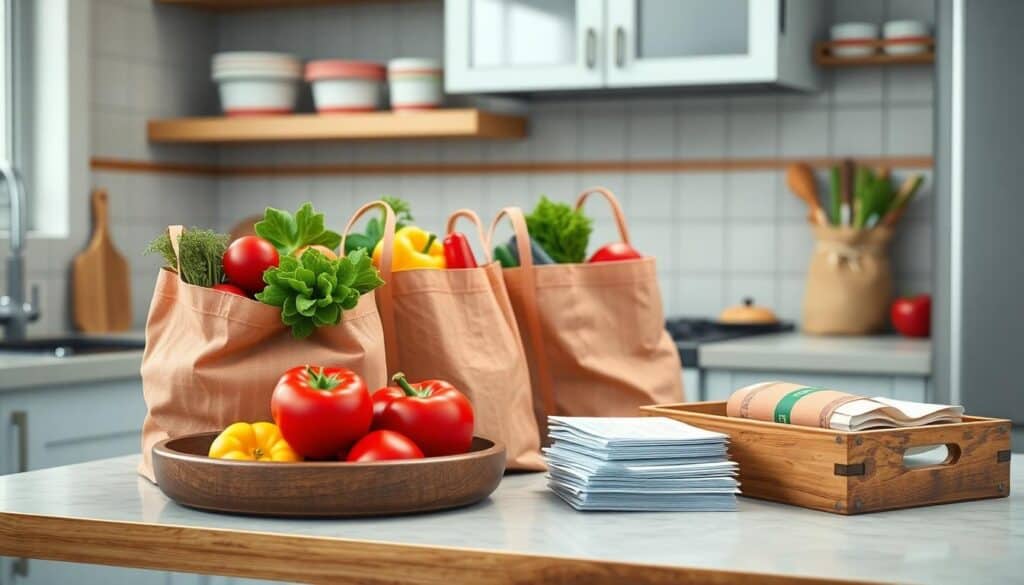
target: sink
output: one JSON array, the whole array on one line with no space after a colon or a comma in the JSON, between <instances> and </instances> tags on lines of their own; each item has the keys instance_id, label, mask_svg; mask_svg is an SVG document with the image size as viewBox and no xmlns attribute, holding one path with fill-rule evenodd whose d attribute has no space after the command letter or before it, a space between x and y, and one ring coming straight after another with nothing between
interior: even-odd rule
<instances>
[{"instance_id":1,"label":"sink","mask_svg":"<svg viewBox=\"0 0 1024 585\"><path fill-rule=\"evenodd\" d=\"M71 336L69 337L39 338L13 341L0 341L0 353L12 353L38 355L47 355L55 357L66 357L142 350L146 343L141 339L110 337L81 337Z\"/></svg>"}]
</instances>

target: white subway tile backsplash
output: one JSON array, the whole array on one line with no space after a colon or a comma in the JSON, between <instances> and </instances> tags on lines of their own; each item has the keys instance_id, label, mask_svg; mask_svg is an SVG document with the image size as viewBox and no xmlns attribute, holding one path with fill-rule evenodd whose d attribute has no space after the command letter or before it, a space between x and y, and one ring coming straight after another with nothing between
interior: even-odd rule
<instances>
[{"instance_id":1,"label":"white subway tile backsplash","mask_svg":"<svg viewBox=\"0 0 1024 585\"><path fill-rule=\"evenodd\" d=\"M773 106L769 109L759 110L743 110L733 111L729 118L728 141L728 152L731 157L768 157L775 156L778 152L778 135L779 117L777 108Z\"/></svg>"},{"instance_id":2,"label":"white subway tile backsplash","mask_svg":"<svg viewBox=\"0 0 1024 585\"><path fill-rule=\"evenodd\" d=\"M776 213L776 203L775 192L776 186L775 173L771 171L738 171L726 175L727 195L726 213L728 217L743 219L772 219Z\"/></svg>"},{"instance_id":3,"label":"white subway tile backsplash","mask_svg":"<svg viewBox=\"0 0 1024 585\"><path fill-rule=\"evenodd\" d=\"M677 199L675 207L677 219L683 220L706 219L719 219L725 217L726 189L726 174L721 172L694 172L692 173L681 173L676 175Z\"/></svg>"},{"instance_id":4,"label":"white subway tile backsplash","mask_svg":"<svg viewBox=\"0 0 1024 585\"><path fill-rule=\"evenodd\" d=\"M671 219L673 217L675 200L674 193L674 183L676 176L670 173L636 173L627 175L626 180L629 197L629 204L624 209L629 218Z\"/></svg>"},{"instance_id":5,"label":"white subway tile backsplash","mask_svg":"<svg viewBox=\"0 0 1024 585\"><path fill-rule=\"evenodd\" d=\"M780 272L790 274L802 274L807 270L815 243L811 228L805 221L787 221L778 225L778 238L779 242L777 267Z\"/></svg>"},{"instance_id":6,"label":"white subway tile backsplash","mask_svg":"<svg viewBox=\"0 0 1024 585\"><path fill-rule=\"evenodd\" d=\"M720 108L692 108L681 105L677 115L676 126L676 137L675 141L678 157L685 159L711 159L724 157L727 149L727 137L728 119L726 113Z\"/></svg>"},{"instance_id":7,"label":"white subway tile backsplash","mask_svg":"<svg viewBox=\"0 0 1024 585\"><path fill-rule=\"evenodd\" d=\"M724 307L725 291L724 279L723 275L688 274L683 272L676 277L675 293L677 297L674 315L716 317Z\"/></svg>"},{"instance_id":8,"label":"white subway tile backsplash","mask_svg":"<svg viewBox=\"0 0 1024 585\"><path fill-rule=\"evenodd\" d=\"M829 122L829 111L824 109L809 109L783 110L781 114L781 143L780 154L784 157L796 157L800 156L819 157L828 152Z\"/></svg>"},{"instance_id":9,"label":"white subway tile backsplash","mask_svg":"<svg viewBox=\"0 0 1024 585\"><path fill-rule=\"evenodd\" d=\"M725 264L725 228L723 223L707 221L699 223L691 222L676 223L677 243L675 252L678 257L677 267L682 273L697 272L712 272L721 271Z\"/></svg>"},{"instance_id":10,"label":"white subway tile backsplash","mask_svg":"<svg viewBox=\"0 0 1024 585\"><path fill-rule=\"evenodd\" d=\"M934 74L931 67L885 68L885 81L888 93L886 101L890 104L929 104L933 101L934 93Z\"/></svg>"},{"instance_id":11,"label":"white subway tile backsplash","mask_svg":"<svg viewBox=\"0 0 1024 585\"><path fill-rule=\"evenodd\" d=\"M888 122L885 129L886 133L885 153L892 155L930 155L933 151L933 112L931 107L925 106L912 107L904 106L892 106L887 110Z\"/></svg>"},{"instance_id":12,"label":"white subway tile backsplash","mask_svg":"<svg viewBox=\"0 0 1024 585\"><path fill-rule=\"evenodd\" d=\"M885 21L887 0L837 0L832 3L833 9L833 16L832 21L836 23L849 22L864 22L880 24Z\"/></svg>"},{"instance_id":13,"label":"white subway tile backsplash","mask_svg":"<svg viewBox=\"0 0 1024 585\"><path fill-rule=\"evenodd\" d=\"M839 109L833 111L832 136L831 153L836 156L876 156L882 153L883 145L883 126L882 113L880 109L872 108L868 109Z\"/></svg>"},{"instance_id":14,"label":"white subway tile backsplash","mask_svg":"<svg viewBox=\"0 0 1024 585\"><path fill-rule=\"evenodd\" d=\"M734 273L739 272L771 273L775 270L777 261L777 249L776 245L777 231L776 226L773 222L731 221L726 224L726 268Z\"/></svg>"},{"instance_id":15,"label":"white subway tile backsplash","mask_svg":"<svg viewBox=\"0 0 1024 585\"><path fill-rule=\"evenodd\" d=\"M577 121L577 112L575 107L554 109L538 109L530 114L530 136L528 140L530 145L531 155L535 160L548 161L571 161L577 159L580 149L579 142L581 133L580 126Z\"/></svg>"},{"instance_id":16,"label":"white subway tile backsplash","mask_svg":"<svg viewBox=\"0 0 1024 585\"><path fill-rule=\"evenodd\" d=\"M646 113L636 113L629 116L627 131L627 158L634 160L655 159L670 159L674 157L675 149L675 127L673 110L669 109L655 109Z\"/></svg>"},{"instance_id":17,"label":"white subway tile backsplash","mask_svg":"<svg viewBox=\"0 0 1024 585\"><path fill-rule=\"evenodd\" d=\"M888 0L886 16L887 20L901 20L908 19L921 21L930 25L935 21L935 2L931 0Z\"/></svg>"},{"instance_id":18,"label":"white subway tile backsplash","mask_svg":"<svg viewBox=\"0 0 1024 585\"><path fill-rule=\"evenodd\" d=\"M779 318L785 320L800 321L802 316L802 309L806 280L804 277L794 277L784 276L778 279L778 293L777 302L774 308Z\"/></svg>"},{"instance_id":19,"label":"white subway tile backsplash","mask_svg":"<svg viewBox=\"0 0 1024 585\"><path fill-rule=\"evenodd\" d=\"M931 225L923 221L904 218L897 227L892 245L892 256L895 272L903 277L922 277L932 274L932 239Z\"/></svg>"},{"instance_id":20,"label":"white subway tile backsplash","mask_svg":"<svg viewBox=\"0 0 1024 585\"><path fill-rule=\"evenodd\" d=\"M583 160L618 160L626 157L627 132L625 111L623 106L610 106L595 108L582 107L579 131L579 158Z\"/></svg>"},{"instance_id":21,"label":"white subway tile backsplash","mask_svg":"<svg viewBox=\"0 0 1024 585\"><path fill-rule=\"evenodd\" d=\"M833 76L833 103L837 106L862 105L877 105L883 102L883 68L877 67L853 67L834 70Z\"/></svg>"}]
</instances>

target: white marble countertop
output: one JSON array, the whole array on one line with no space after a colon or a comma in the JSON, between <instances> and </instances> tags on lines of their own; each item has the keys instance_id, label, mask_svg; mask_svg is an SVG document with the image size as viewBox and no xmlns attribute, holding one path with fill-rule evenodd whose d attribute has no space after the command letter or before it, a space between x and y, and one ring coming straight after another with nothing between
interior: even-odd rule
<instances>
[{"instance_id":1,"label":"white marble countertop","mask_svg":"<svg viewBox=\"0 0 1024 585\"><path fill-rule=\"evenodd\" d=\"M57 385L75 382L88 382L139 377L143 350L133 350L64 357L33 353L0 351L0 392L45 385ZM124 333L99 335L95 337L112 338L144 339L144 331L138 330Z\"/></svg>"},{"instance_id":2,"label":"white marble countertop","mask_svg":"<svg viewBox=\"0 0 1024 585\"><path fill-rule=\"evenodd\" d=\"M912 339L894 335L874 336L815 336L795 332L763 335L699 345L699 362L702 368L711 369L828 372L859 374L929 376L931 371L931 342L927 339Z\"/></svg>"},{"instance_id":3,"label":"white marble countertop","mask_svg":"<svg viewBox=\"0 0 1024 585\"><path fill-rule=\"evenodd\" d=\"M188 540L187 528L223 530L302 537L349 554L354 541L360 546L416 545L469 556L478 551L613 563L620 562L685 569L690 568L885 582L953 584L1020 582L1024 560L1024 494L1011 489L1010 497L847 517L741 497L737 513L577 513L546 489L543 474L508 475L488 500L464 509L402 517L343 520L303 520L260 518L208 513L184 508L167 499L158 488L135 475L136 455L15 475L0 477L0 554L12 554L11 534L26 529L12 513L120 523L107 526L144 526L174 527L177 540ZM80 533L63 533L58 544L75 551L80 541L94 547L111 547L84 525ZM1012 455L1012 486L1020 487L1024 478L1024 455ZM217 547L237 546L246 554L244 534L219 538ZM119 553L138 567L157 561ZM406 571L424 570L411 561ZM388 562L401 563L403 557L392 555ZM171 563L164 558L158 567L167 568Z\"/></svg>"}]
</instances>

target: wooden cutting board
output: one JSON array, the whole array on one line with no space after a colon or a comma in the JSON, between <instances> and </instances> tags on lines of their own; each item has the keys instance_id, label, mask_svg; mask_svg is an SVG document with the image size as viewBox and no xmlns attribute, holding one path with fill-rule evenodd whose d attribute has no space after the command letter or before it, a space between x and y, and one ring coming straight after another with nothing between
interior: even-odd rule
<instances>
[{"instance_id":1,"label":"wooden cutting board","mask_svg":"<svg viewBox=\"0 0 1024 585\"><path fill-rule=\"evenodd\" d=\"M132 320L129 267L125 258L115 247L110 236L107 192L101 188L92 192L91 199L94 223L93 235L86 249L74 258L73 265L72 290L74 323L79 330L89 333L99 333L129 330Z\"/></svg>"}]
</instances>

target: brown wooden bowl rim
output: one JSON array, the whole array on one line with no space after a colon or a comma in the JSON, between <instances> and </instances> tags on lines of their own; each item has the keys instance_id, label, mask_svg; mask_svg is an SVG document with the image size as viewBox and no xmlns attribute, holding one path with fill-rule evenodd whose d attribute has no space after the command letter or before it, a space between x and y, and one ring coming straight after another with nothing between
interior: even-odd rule
<instances>
[{"instance_id":1,"label":"brown wooden bowl rim","mask_svg":"<svg viewBox=\"0 0 1024 585\"><path fill-rule=\"evenodd\" d=\"M314 461L282 462L269 462L220 459L176 450L168 447L169 443L180 440L219 435L219 430L182 435L161 440L153 446L152 451L154 456L201 464L224 465L240 467L287 468L302 467L352 469L379 469L386 466L403 467L435 464L470 459L485 459L500 454L504 455L505 447L500 442L477 435L473 436L473 443L479 440L491 444L483 449L460 454L430 457L419 459L391 460L376 462Z\"/></svg>"}]
</instances>

